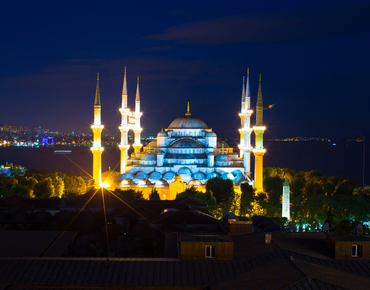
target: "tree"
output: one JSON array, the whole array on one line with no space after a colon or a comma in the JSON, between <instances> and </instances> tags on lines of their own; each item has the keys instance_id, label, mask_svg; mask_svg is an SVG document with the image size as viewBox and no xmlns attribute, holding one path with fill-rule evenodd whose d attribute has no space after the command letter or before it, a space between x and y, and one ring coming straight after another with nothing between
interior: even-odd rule
<instances>
[{"instance_id":1,"label":"tree","mask_svg":"<svg viewBox=\"0 0 370 290\"><path fill-rule=\"evenodd\" d=\"M49 198L53 196L54 196L55 190L52 179L49 177L41 180L37 183L34 189L34 196L37 198Z\"/></svg>"},{"instance_id":2,"label":"tree","mask_svg":"<svg viewBox=\"0 0 370 290\"><path fill-rule=\"evenodd\" d=\"M128 199L134 199L143 200L144 198L142 191L133 189L122 190L120 189L115 189L114 192Z\"/></svg>"},{"instance_id":3,"label":"tree","mask_svg":"<svg viewBox=\"0 0 370 290\"><path fill-rule=\"evenodd\" d=\"M11 195L16 195L25 197L29 198L30 196L30 191L26 188L21 185L14 185L10 190Z\"/></svg>"},{"instance_id":4,"label":"tree","mask_svg":"<svg viewBox=\"0 0 370 290\"><path fill-rule=\"evenodd\" d=\"M336 225L335 220L335 216L332 212L332 210L330 207L327 213L327 219L325 221L329 226L330 233L331 232L335 231L334 230L334 226Z\"/></svg>"},{"instance_id":5,"label":"tree","mask_svg":"<svg viewBox=\"0 0 370 290\"><path fill-rule=\"evenodd\" d=\"M149 200L160 200L160 197L158 192L156 188L153 188L149 196Z\"/></svg>"},{"instance_id":6,"label":"tree","mask_svg":"<svg viewBox=\"0 0 370 290\"><path fill-rule=\"evenodd\" d=\"M54 190L55 189L53 196L61 198L64 193L64 182L62 178L58 176L54 176L56 177L53 179Z\"/></svg>"},{"instance_id":7,"label":"tree","mask_svg":"<svg viewBox=\"0 0 370 290\"><path fill-rule=\"evenodd\" d=\"M209 179L206 184L206 191L211 191L214 197L215 197L218 204L224 203L229 204L231 204L235 198L234 186L233 182L229 179L224 179L220 177L216 177L216 178Z\"/></svg>"},{"instance_id":8,"label":"tree","mask_svg":"<svg viewBox=\"0 0 370 290\"><path fill-rule=\"evenodd\" d=\"M334 226L334 233L338 235L348 235L352 233L353 231L352 225L350 221L346 219L347 220L341 220L338 224Z\"/></svg>"},{"instance_id":9,"label":"tree","mask_svg":"<svg viewBox=\"0 0 370 290\"><path fill-rule=\"evenodd\" d=\"M240 208L239 212L241 216L247 216L245 215L251 216L253 211L253 205L255 194L255 190L252 186L247 183L242 183L241 186L241 197Z\"/></svg>"},{"instance_id":10,"label":"tree","mask_svg":"<svg viewBox=\"0 0 370 290\"><path fill-rule=\"evenodd\" d=\"M270 217L280 216L281 214L281 202L283 186L283 180L278 176L274 176L276 177L272 177L264 178L263 182L264 190L267 194L268 200L268 206L269 204L267 215Z\"/></svg>"}]
</instances>

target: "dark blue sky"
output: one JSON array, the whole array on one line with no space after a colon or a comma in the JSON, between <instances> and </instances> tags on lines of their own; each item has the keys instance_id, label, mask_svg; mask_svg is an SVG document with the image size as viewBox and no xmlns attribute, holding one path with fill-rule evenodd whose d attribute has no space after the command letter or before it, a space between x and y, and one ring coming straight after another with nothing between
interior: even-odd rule
<instances>
[{"instance_id":1,"label":"dark blue sky","mask_svg":"<svg viewBox=\"0 0 370 290\"><path fill-rule=\"evenodd\" d=\"M136 76L140 76L141 105L143 113L142 124L145 134L153 134L168 126L173 119L184 114L189 100L192 114L202 119L220 136L238 136L242 78L249 66L253 108L256 102L259 72L261 73L264 105L279 103L272 109L264 112L267 128L266 137L315 136L343 137L369 134L368 114L370 103L369 85L370 73L370 1L309 1L7 1L1 5L0 60L0 123L15 125L39 124L43 127L66 132L87 132L93 120L93 107L96 79L96 72L100 72L100 81L102 108L102 121L106 126L105 133L118 133L120 113L123 68L127 65L129 101L130 108L134 107Z\"/></svg>"}]
</instances>

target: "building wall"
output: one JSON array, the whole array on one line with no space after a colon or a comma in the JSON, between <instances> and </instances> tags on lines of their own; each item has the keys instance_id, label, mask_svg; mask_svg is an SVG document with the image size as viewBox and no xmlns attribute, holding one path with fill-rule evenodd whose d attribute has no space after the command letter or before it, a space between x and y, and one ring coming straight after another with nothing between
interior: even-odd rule
<instances>
[{"instance_id":1,"label":"building wall","mask_svg":"<svg viewBox=\"0 0 370 290\"><path fill-rule=\"evenodd\" d=\"M186 242L182 241L180 244L181 250L181 259L197 259L218 260L232 260L233 256L233 242ZM215 246L215 258L205 258L205 246L208 245Z\"/></svg>"},{"instance_id":2,"label":"building wall","mask_svg":"<svg viewBox=\"0 0 370 290\"><path fill-rule=\"evenodd\" d=\"M333 255L335 259L353 259L364 258L369 259L370 257L370 241L335 241L331 239L329 238L331 237L326 237L326 247L329 252ZM361 247L361 256L359 257L352 257L352 245L357 245Z\"/></svg>"}]
</instances>

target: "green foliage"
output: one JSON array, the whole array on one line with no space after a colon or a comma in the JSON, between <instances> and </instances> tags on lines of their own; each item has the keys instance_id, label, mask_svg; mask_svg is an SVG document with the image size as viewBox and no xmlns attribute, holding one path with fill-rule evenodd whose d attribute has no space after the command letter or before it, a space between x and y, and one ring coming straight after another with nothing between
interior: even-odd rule
<instances>
[{"instance_id":1,"label":"green foliage","mask_svg":"<svg viewBox=\"0 0 370 290\"><path fill-rule=\"evenodd\" d=\"M336 226L340 228L344 222L339 225L340 220L357 220L363 223L370 221L370 191L354 191L358 184L356 181L349 180L339 176L325 177L319 170L312 170L308 172L301 172L297 173L288 169L272 168L268 167L264 169L264 193L260 193L256 195L246 194L247 190L241 187L240 215L262 214L270 217L277 217L281 216L282 191L282 180L288 178L290 186L290 200L291 222L296 224L298 228L302 228L304 224L306 231L316 231L321 230L322 223L326 221L332 230Z\"/></svg>"},{"instance_id":2,"label":"green foliage","mask_svg":"<svg viewBox=\"0 0 370 290\"><path fill-rule=\"evenodd\" d=\"M240 211L240 215L243 216L251 216L253 211L253 205L255 194L255 190L252 186L247 183L243 183L242 185L241 183L241 192Z\"/></svg>"},{"instance_id":3,"label":"green foliage","mask_svg":"<svg viewBox=\"0 0 370 290\"><path fill-rule=\"evenodd\" d=\"M336 224L335 220L335 216L332 212L332 210L330 207L327 214L327 219L325 221L329 226L329 228L330 232L334 232L334 227Z\"/></svg>"},{"instance_id":4,"label":"green foliage","mask_svg":"<svg viewBox=\"0 0 370 290\"><path fill-rule=\"evenodd\" d=\"M144 198L142 191L133 189L122 190L120 189L116 189L113 191L117 194L129 199L132 199L143 200Z\"/></svg>"},{"instance_id":5,"label":"green foliage","mask_svg":"<svg viewBox=\"0 0 370 290\"><path fill-rule=\"evenodd\" d=\"M353 231L353 227L350 221L348 220L341 220L339 223L334 226L334 233L340 235L348 235L352 233Z\"/></svg>"},{"instance_id":6,"label":"green foliage","mask_svg":"<svg viewBox=\"0 0 370 290\"><path fill-rule=\"evenodd\" d=\"M13 195L17 195L25 197L30 198L30 190L26 188L21 185L14 185L10 190L10 194Z\"/></svg>"},{"instance_id":7,"label":"green foliage","mask_svg":"<svg viewBox=\"0 0 370 290\"><path fill-rule=\"evenodd\" d=\"M235 198L234 185L232 181L228 179L225 179L218 177L210 179L209 179L206 184L206 191L208 191L212 192L213 196L215 197L218 204L224 203L225 204L231 205Z\"/></svg>"},{"instance_id":8,"label":"green foliage","mask_svg":"<svg viewBox=\"0 0 370 290\"><path fill-rule=\"evenodd\" d=\"M281 199L284 180L279 176L273 176L275 177L270 177L264 178L263 182L264 190L267 195L268 200L267 215L270 217L277 217L281 215Z\"/></svg>"},{"instance_id":9,"label":"green foliage","mask_svg":"<svg viewBox=\"0 0 370 290\"><path fill-rule=\"evenodd\" d=\"M149 196L149 200L160 200L160 197L158 192L156 188L153 188Z\"/></svg>"},{"instance_id":10,"label":"green foliage","mask_svg":"<svg viewBox=\"0 0 370 290\"><path fill-rule=\"evenodd\" d=\"M34 195L35 197L40 199L49 198L53 196L54 196L55 190L52 179L49 177L48 177L41 180L35 185L34 190Z\"/></svg>"}]
</instances>

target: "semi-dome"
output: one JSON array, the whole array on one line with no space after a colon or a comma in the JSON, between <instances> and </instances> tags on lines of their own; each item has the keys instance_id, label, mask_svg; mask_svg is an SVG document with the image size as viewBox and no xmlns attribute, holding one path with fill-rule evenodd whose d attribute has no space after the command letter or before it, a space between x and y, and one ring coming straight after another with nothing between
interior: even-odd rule
<instances>
[{"instance_id":1,"label":"semi-dome","mask_svg":"<svg viewBox=\"0 0 370 290\"><path fill-rule=\"evenodd\" d=\"M182 148L196 148L203 147L203 146L194 140L188 139L182 139L174 143L171 147Z\"/></svg>"},{"instance_id":2,"label":"semi-dome","mask_svg":"<svg viewBox=\"0 0 370 290\"><path fill-rule=\"evenodd\" d=\"M165 132L159 132L157 135L157 137L168 137L168 134Z\"/></svg>"},{"instance_id":3,"label":"semi-dome","mask_svg":"<svg viewBox=\"0 0 370 290\"><path fill-rule=\"evenodd\" d=\"M150 148L157 147L157 142L158 141L154 140L149 143L148 144L146 147L152 147ZM161 132L159 133L164 133L162 132Z\"/></svg>"},{"instance_id":4,"label":"semi-dome","mask_svg":"<svg viewBox=\"0 0 370 290\"><path fill-rule=\"evenodd\" d=\"M170 124L168 128L171 129L208 129L208 126L200 119L196 117L190 115L186 115L176 119Z\"/></svg>"},{"instance_id":5,"label":"semi-dome","mask_svg":"<svg viewBox=\"0 0 370 290\"><path fill-rule=\"evenodd\" d=\"M190 169L186 167L183 167L179 169L178 172L179 175L191 175L191 171Z\"/></svg>"},{"instance_id":6,"label":"semi-dome","mask_svg":"<svg viewBox=\"0 0 370 290\"><path fill-rule=\"evenodd\" d=\"M206 137L217 137L217 135L213 132L207 132Z\"/></svg>"},{"instance_id":7,"label":"semi-dome","mask_svg":"<svg viewBox=\"0 0 370 290\"><path fill-rule=\"evenodd\" d=\"M156 159L156 155L153 153L148 153L144 154L144 155L141 160L151 161L155 161Z\"/></svg>"}]
</instances>

